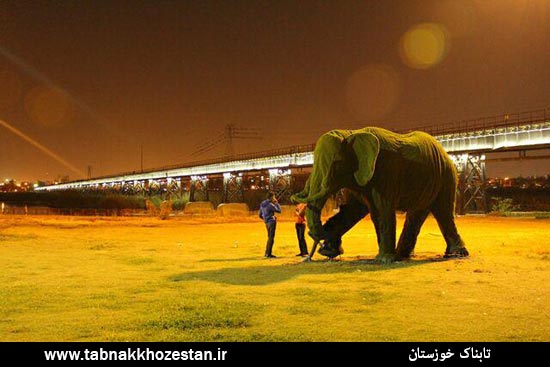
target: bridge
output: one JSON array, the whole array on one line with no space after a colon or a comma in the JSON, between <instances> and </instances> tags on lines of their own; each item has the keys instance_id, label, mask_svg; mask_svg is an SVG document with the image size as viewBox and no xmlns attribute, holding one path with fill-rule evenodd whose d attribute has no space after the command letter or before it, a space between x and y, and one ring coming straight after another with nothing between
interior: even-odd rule
<instances>
[{"instance_id":1,"label":"bridge","mask_svg":"<svg viewBox=\"0 0 550 367\"><path fill-rule=\"evenodd\" d=\"M186 198L190 201L236 202L257 201L267 189L276 191L282 202L288 200L291 194L302 189L313 162L314 144L233 156L229 158L196 162L136 172L137 171L35 188L39 191L74 190L113 192L128 194L164 195L168 194ZM527 112L500 115L471 120L465 120L439 126L427 126L399 132L404 133L415 130L427 131L440 142L456 164L459 175L458 199L457 208L459 213L472 212L484 212L487 208L484 185L486 179L485 166L487 161L486 154L501 152L519 152L518 159L540 158L527 156L526 151L546 149L550 148L550 108Z\"/></svg>"}]
</instances>

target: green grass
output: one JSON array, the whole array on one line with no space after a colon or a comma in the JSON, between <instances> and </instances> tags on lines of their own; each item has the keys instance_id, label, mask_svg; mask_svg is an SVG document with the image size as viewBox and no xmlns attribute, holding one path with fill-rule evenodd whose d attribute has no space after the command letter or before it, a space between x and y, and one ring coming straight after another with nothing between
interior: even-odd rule
<instances>
[{"instance_id":1,"label":"green grass","mask_svg":"<svg viewBox=\"0 0 550 367\"><path fill-rule=\"evenodd\" d=\"M262 223L250 218L230 222L182 219L165 221L148 218L115 218L21 217L1 216L0 221L0 341L549 341L550 323L548 227L546 221L511 218L459 218L458 225L472 256L462 260L444 260L441 256L445 247L435 222L430 218L421 232L415 259L383 266L371 261L376 254L375 235L370 221L360 222L344 239L345 254L340 261L326 262L317 254L315 263L303 264L295 255L297 248L293 223L283 221L278 224L274 253L280 257L273 260L263 260L265 229Z\"/></svg>"}]
</instances>

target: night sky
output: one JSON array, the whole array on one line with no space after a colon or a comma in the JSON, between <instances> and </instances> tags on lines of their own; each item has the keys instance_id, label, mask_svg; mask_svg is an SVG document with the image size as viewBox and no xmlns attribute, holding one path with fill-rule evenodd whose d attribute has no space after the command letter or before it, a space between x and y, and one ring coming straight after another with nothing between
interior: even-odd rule
<instances>
[{"instance_id":1,"label":"night sky","mask_svg":"<svg viewBox=\"0 0 550 367\"><path fill-rule=\"evenodd\" d=\"M397 130L495 114L550 107L550 0L324 1L31 1L0 1L0 119L27 137L27 141L6 126L0 126L0 177L21 180L52 180L63 174L75 179L91 165L93 176L140 169L140 149L143 145L144 167L149 168L222 156L226 147L222 143L202 155L191 155L223 132L228 123L244 128L259 128L261 140L235 140L235 154L315 142L318 136L331 128L358 128L372 124ZM548 160L498 164L488 168L491 175L550 174ZM36 142L67 162L63 164L30 142Z\"/></svg>"}]
</instances>

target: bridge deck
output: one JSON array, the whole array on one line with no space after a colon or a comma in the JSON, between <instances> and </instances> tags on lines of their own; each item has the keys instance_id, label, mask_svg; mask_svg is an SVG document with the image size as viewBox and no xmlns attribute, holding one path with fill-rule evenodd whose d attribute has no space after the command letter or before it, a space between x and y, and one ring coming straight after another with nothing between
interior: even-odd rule
<instances>
[{"instance_id":1,"label":"bridge deck","mask_svg":"<svg viewBox=\"0 0 550 367\"><path fill-rule=\"evenodd\" d=\"M431 127L416 129L427 131L436 137L447 151L451 154L496 152L506 150L522 150L550 148L550 110L546 109L529 113L500 116L500 122L495 121L491 118L461 122L448 125L443 128L435 128ZM168 166L142 172L129 172L120 174L36 188L38 190L55 190L76 189L103 184L161 179L168 178L202 176L232 172L240 172L271 169L285 169L312 165L314 144L264 152L235 156L231 159L222 159L191 163L183 165Z\"/></svg>"}]
</instances>

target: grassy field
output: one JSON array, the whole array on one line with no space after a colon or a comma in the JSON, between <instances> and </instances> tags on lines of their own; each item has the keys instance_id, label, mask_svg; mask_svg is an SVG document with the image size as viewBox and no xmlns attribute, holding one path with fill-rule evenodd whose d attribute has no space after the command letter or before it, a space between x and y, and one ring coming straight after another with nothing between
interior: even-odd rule
<instances>
[{"instance_id":1,"label":"grassy field","mask_svg":"<svg viewBox=\"0 0 550 367\"><path fill-rule=\"evenodd\" d=\"M316 262L303 265L295 255L298 249L292 222L279 222L274 251L280 258L264 260L265 226L252 218L213 223L197 220L173 219L168 221L146 218L100 218L0 216L0 341L550 341L550 224L548 220L484 217L458 218L458 226L471 254L469 259L443 261L444 243L433 217L428 219L420 235L414 260L383 266L371 262L376 253L375 234L370 220L363 221L344 237L345 254L340 261L325 262L316 254Z\"/></svg>"}]
</instances>

